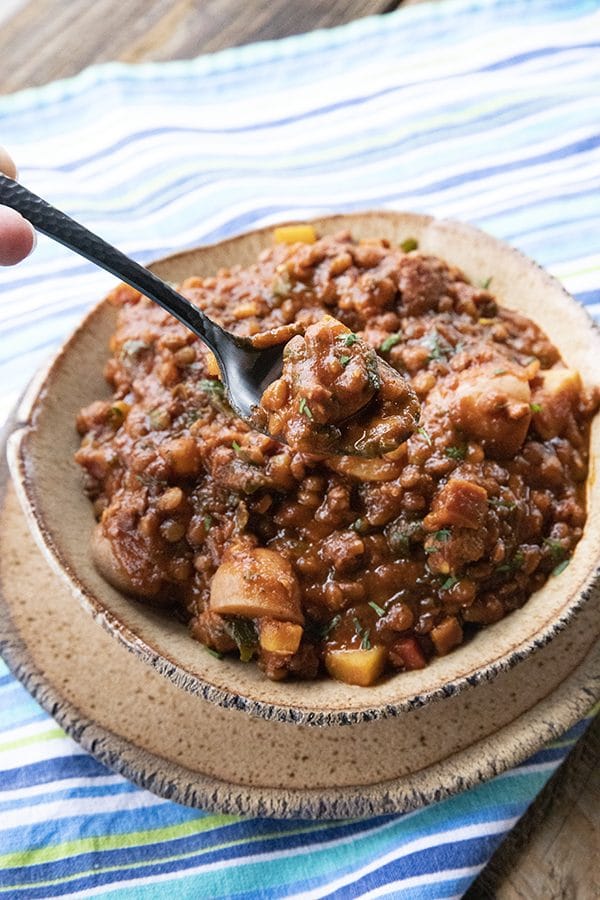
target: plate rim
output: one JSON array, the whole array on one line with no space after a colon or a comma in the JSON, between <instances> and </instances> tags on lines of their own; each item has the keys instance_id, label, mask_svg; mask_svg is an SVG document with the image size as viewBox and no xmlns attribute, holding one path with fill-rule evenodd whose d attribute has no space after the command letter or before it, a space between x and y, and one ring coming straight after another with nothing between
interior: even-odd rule
<instances>
[{"instance_id":1,"label":"plate rim","mask_svg":"<svg viewBox=\"0 0 600 900\"><path fill-rule=\"evenodd\" d=\"M531 708L500 729L450 756L418 771L387 781L355 786L312 789L269 788L236 784L191 770L154 753L85 715L43 674L32 660L26 640L15 625L0 582L0 614L4 623L0 638L0 652L10 671L40 705L76 743L103 765L137 785L163 798L195 809L231 815L281 819L324 820L406 813L446 799L484 783L523 762L552 740L556 740L591 711L595 696L600 696L600 647L592 644L586 655L554 690ZM0 468L0 509L10 484L3 459ZM465 760L467 773L460 775L461 765Z\"/></svg>"},{"instance_id":2,"label":"plate rim","mask_svg":"<svg viewBox=\"0 0 600 900\"><path fill-rule=\"evenodd\" d=\"M591 711L594 701L600 698L600 646L593 643L566 678L539 702L504 726L456 753L418 771L393 779L366 785L312 789L269 788L236 784L191 770L154 753L83 714L38 668L31 658L26 639L15 625L0 581L0 613L3 625L0 635L0 653L12 674L39 704L75 742L103 765L142 788L163 798L195 809L231 815L281 819L323 820L405 813L442 801L485 782L520 764L551 741L556 740ZM3 451L0 460L0 510L4 505L7 491L14 488L9 477L6 457ZM455 773L462 760L470 760L476 756L477 762L466 775ZM4 448L9 429L0 434L0 448Z\"/></svg>"}]
</instances>

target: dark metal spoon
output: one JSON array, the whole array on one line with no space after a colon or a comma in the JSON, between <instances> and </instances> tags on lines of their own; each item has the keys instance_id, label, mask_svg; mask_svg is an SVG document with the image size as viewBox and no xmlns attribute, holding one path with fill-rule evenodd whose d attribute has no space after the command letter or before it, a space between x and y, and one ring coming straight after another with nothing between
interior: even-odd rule
<instances>
[{"instance_id":1,"label":"dark metal spoon","mask_svg":"<svg viewBox=\"0 0 600 900\"><path fill-rule=\"evenodd\" d=\"M249 339L233 335L211 320L168 284L74 220L10 178L0 173L0 203L16 210L39 231L116 276L161 306L195 334L209 347L216 357L231 406L240 417L247 420L259 402L266 387L281 375L283 343L263 350L257 350Z\"/></svg>"}]
</instances>

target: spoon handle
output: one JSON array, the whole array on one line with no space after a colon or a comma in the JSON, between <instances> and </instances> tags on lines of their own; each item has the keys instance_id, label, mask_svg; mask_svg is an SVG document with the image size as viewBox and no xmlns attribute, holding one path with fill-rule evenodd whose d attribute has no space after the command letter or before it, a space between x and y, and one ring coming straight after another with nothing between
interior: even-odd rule
<instances>
[{"instance_id":1,"label":"spoon handle","mask_svg":"<svg viewBox=\"0 0 600 900\"><path fill-rule=\"evenodd\" d=\"M157 303L191 330L205 342L221 362L220 344L224 341L230 341L234 338L226 332L165 282L77 222L7 176L0 174L0 203L16 210L39 231L111 273Z\"/></svg>"}]
</instances>

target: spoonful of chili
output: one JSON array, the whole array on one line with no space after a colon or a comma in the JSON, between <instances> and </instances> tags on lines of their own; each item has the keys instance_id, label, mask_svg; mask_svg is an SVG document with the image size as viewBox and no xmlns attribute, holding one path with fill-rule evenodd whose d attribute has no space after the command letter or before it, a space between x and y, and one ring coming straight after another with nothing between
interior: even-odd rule
<instances>
[{"instance_id":1,"label":"spoonful of chili","mask_svg":"<svg viewBox=\"0 0 600 900\"><path fill-rule=\"evenodd\" d=\"M304 335L296 335L286 344L285 329L248 338L226 331L167 283L92 232L9 177L0 174L0 203L18 211L39 231L119 278L172 314L207 345L216 358L232 410L254 428L261 430L299 450L328 455L353 454L365 456L378 456L395 448L417 428L419 415L418 400L407 382L366 344L339 322L330 318L309 327Z\"/></svg>"}]
</instances>

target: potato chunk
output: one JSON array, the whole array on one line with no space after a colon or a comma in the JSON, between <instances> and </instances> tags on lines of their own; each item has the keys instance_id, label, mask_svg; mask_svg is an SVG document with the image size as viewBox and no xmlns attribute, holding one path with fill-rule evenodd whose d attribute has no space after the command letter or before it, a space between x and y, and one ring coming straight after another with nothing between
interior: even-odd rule
<instances>
[{"instance_id":1,"label":"potato chunk","mask_svg":"<svg viewBox=\"0 0 600 900\"><path fill-rule=\"evenodd\" d=\"M292 654L296 653L300 645L303 633L303 629L301 625L288 622L284 622L273 619L262 619L260 627L260 633L259 642L262 649L268 652L280 654Z\"/></svg>"},{"instance_id":2,"label":"potato chunk","mask_svg":"<svg viewBox=\"0 0 600 900\"><path fill-rule=\"evenodd\" d=\"M449 399L451 416L455 424L467 435L482 443L489 452L500 457L513 457L524 442L531 419L531 392L526 369L498 369L495 363L486 363L461 372L459 385Z\"/></svg>"},{"instance_id":3,"label":"potato chunk","mask_svg":"<svg viewBox=\"0 0 600 900\"><path fill-rule=\"evenodd\" d=\"M541 387L534 389L532 407L534 411L533 419L535 427L540 436L546 440L563 434L567 427L581 397L583 389L580 375L576 370L565 368L556 368L541 372L540 377L542 381Z\"/></svg>"},{"instance_id":4,"label":"potato chunk","mask_svg":"<svg viewBox=\"0 0 600 900\"><path fill-rule=\"evenodd\" d=\"M263 548L231 550L213 575L210 594L210 610L221 615L231 615L253 618L265 617L302 625L304 620L300 602L300 589L288 561L276 552Z\"/></svg>"},{"instance_id":5,"label":"potato chunk","mask_svg":"<svg viewBox=\"0 0 600 900\"><path fill-rule=\"evenodd\" d=\"M276 243L292 244L297 242L310 244L316 242L317 236L314 227L309 224L298 224L279 226L274 229L274 239Z\"/></svg>"},{"instance_id":6,"label":"potato chunk","mask_svg":"<svg viewBox=\"0 0 600 900\"><path fill-rule=\"evenodd\" d=\"M331 676L340 681L350 684L362 686L368 686L374 684L382 674L387 656L385 648L381 646L375 646L369 649L344 649L328 651L325 656L325 663L327 670Z\"/></svg>"},{"instance_id":7,"label":"potato chunk","mask_svg":"<svg viewBox=\"0 0 600 900\"><path fill-rule=\"evenodd\" d=\"M452 616L446 618L431 630L430 635L438 655L442 656L447 654L455 647L462 643L463 637L463 632L460 623L456 617Z\"/></svg>"}]
</instances>

